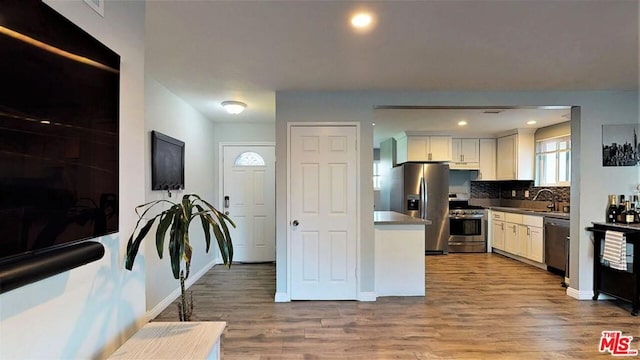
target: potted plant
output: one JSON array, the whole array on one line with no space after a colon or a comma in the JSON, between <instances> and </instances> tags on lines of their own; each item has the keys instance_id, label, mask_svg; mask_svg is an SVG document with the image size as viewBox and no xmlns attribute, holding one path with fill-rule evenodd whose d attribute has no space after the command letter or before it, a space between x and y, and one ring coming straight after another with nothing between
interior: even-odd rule
<instances>
[{"instance_id":1,"label":"potted plant","mask_svg":"<svg viewBox=\"0 0 640 360\"><path fill-rule=\"evenodd\" d=\"M227 216L196 194L185 194L180 202L173 202L169 200L156 200L136 207L135 211L139 218L133 232L128 241L126 255L125 268L131 271L142 240L146 237L154 223L158 220L155 239L158 256L162 259L166 234L169 230L169 242L168 247L170 255L170 262L174 278L180 280L181 292L181 302L179 306L180 320L189 322L193 305L192 301L188 308L185 293L184 281L189 275L192 253L192 248L189 241L189 226L194 218L200 218L206 242L206 252L209 252L212 229L225 266L230 267L233 257L233 247L227 223L235 228L234 222ZM143 220L148 212L159 204L168 204L169 208L153 216L142 227ZM186 274L182 269L183 261Z\"/></svg>"}]
</instances>

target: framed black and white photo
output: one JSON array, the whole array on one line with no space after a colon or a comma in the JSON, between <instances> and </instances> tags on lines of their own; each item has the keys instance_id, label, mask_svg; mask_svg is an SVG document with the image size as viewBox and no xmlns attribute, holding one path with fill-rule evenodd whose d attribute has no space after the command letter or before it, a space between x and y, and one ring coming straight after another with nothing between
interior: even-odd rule
<instances>
[{"instance_id":1,"label":"framed black and white photo","mask_svg":"<svg viewBox=\"0 0 640 360\"><path fill-rule=\"evenodd\" d=\"M602 125L602 162L603 166L636 166L640 165L640 150L638 147L638 134L640 131L640 124L617 124L615 125Z\"/></svg>"}]
</instances>

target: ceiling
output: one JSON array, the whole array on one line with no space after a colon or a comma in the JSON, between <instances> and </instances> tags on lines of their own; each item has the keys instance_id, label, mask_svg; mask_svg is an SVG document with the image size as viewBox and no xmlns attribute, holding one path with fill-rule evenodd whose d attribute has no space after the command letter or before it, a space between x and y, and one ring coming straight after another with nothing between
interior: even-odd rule
<instances>
[{"instance_id":1,"label":"ceiling","mask_svg":"<svg viewBox=\"0 0 640 360\"><path fill-rule=\"evenodd\" d=\"M374 148L379 147L379 143L405 130L426 132L464 137L492 137L507 130L545 127L551 125L563 122L570 121L570 106L562 108L536 108L530 107L508 108L483 108L479 107L463 108L408 108L378 109L374 110ZM467 125L461 126L457 124L461 121L465 121ZM527 124L531 121L535 121L535 124Z\"/></svg>"},{"instance_id":2,"label":"ceiling","mask_svg":"<svg viewBox=\"0 0 640 360\"><path fill-rule=\"evenodd\" d=\"M424 1L181 1L147 1L146 68L151 76L213 121L273 122L275 118L275 91L433 91L638 90L638 26L639 0L597 1L525 1L458 1L454 0ZM348 24L349 15L359 9L367 9L376 15L375 27L367 33L354 32ZM226 114L219 104L225 100L238 100L249 104L246 112L235 116ZM410 118L425 119L423 111L413 114L408 110L385 110L406 116L406 127ZM495 126L516 110L511 110L492 117ZM376 112L376 121L382 130L384 114ZM518 119L536 116L531 112L518 114Z\"/></svg>"}]
</instances>

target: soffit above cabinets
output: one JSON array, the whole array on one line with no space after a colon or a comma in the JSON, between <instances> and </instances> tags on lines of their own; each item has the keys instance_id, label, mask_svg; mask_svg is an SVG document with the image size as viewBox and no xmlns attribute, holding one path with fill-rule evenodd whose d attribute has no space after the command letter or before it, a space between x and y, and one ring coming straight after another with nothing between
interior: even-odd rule
<instances>
[{"instance_id":1,"label":"soffit above cabinets","mask_svg":"<svg viewBox=\"0 0 640 360\"><path fill-rule=\"evenodd\" d=\"M379 106L374 111L374 147L379 147L379 143L404 131L417 131L432 134L438 134L451 135L455 137L494 137L501 133L515 129L534 129L570 121L570 107L553 108L543 107L431 107L409 106ZM464 126L457 125L460 120L465 120L468 124ZM532 120L536 120L536 124L526 124Z\"/></svg>"}]
</instances>

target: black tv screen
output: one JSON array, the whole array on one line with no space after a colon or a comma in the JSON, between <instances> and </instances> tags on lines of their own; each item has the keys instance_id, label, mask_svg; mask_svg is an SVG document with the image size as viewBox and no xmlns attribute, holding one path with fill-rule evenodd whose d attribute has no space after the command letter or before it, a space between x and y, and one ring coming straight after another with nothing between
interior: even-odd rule
<instances>
[{"instance_id":1,"label":"black tv screen","mask_svg":"<svg viewBox=\"0 0 640 360\"><path fill-rule=\"evenodd\" d=\"M152 190L171 190L184 189L184 170L185 148L185 143L182 141L156 131L152 131Z\"/></svg>"},{"instance_id":2,"label":"black tv screen","mask_svg":"<svg viewBox=\"0 0 640 360\"><path fill-rule=\"evenodd\" d=\"M119 79L120 57L94 38L40 1L23 0L19 1L4 1L0 3L0 230L0 262L86 239L93 238L118 231L118 179Z\"/></svg>"}]
</instances>

